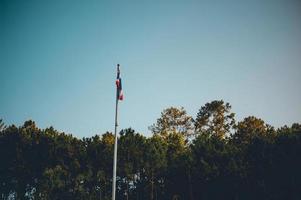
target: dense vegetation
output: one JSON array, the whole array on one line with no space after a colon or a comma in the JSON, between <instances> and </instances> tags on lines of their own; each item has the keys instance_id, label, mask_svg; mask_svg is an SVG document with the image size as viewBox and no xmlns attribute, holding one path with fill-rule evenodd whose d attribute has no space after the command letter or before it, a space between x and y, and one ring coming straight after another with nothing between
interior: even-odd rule
<instances>
[{"instance_id":1,"label":"dense vegetation","mask_svg":"<svg viewBox=\"0 0 301 200\"><path fill-rule=\"evenodd\" d=\"M200 108L195 119L188 115L184 109L171 107L164 110L158 120L149 128L153 133L152 137L146 137L130 129L121 130L118 145L117 199L144 200L158 200L178 199L191 200L240 199L244 200L263 199L301 199L301 124L294 124L290 127L285 126L276 130L262 120L252 116L246 118L240 122L236 122L234 113L232 113L230 104L219 101L213 101ZM53 128L39 129L33 121L26 121L23 126L17 127L15 125L7 126L0 120L0 199L75 199L98 199L107 200L111 198L111 187L113 152L114 136L109 132L89 138L80 139L57 131Z\"/></svg>"}]
</instances>

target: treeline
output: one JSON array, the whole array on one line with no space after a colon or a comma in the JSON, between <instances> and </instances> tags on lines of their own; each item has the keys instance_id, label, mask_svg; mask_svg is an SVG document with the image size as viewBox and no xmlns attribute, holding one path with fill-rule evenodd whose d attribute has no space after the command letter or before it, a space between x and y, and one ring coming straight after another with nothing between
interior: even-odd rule
<instances>
[{"instance_id":1,"label":"treeline","mask_svg":"<svg viewBox=\"0 0 301 200\"><path fill-rule=\"evenodd\" d=\"M164 110L156 122L149 127L153 134L150 138L136 132L132 129L121 130L118 145L117 194L117 199L144 200L216 200L244 200L263 199L267 200L290 199L301 199L301 125L296 123L290 127L286 126L276 129L266 123L261 119L251 116L237 122L229 104L222 101L213 101L200 108L195 119L188 115L184 109L171 107ZM57 131L53 128L39 129L33 121L26 121L20 128L14 125L6 126L0 120L0 199L36 199L67 200L96 199L107 200L111 199L113 150L114 136L108 132L100 136L96 135L90 138L80 139Z\"/></svg>"}]
</instances>

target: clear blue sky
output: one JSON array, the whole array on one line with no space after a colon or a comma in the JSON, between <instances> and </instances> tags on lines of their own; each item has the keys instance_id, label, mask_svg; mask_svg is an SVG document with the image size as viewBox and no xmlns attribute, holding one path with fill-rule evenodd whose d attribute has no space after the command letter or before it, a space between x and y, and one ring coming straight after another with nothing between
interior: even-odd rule
<instances>
[{"instance_id":1,"label":"clear blue sky","mask_svg":"<svg viewBox=\"0 0 301 200\"><path fill-rule=\"evenodd\" d=\"M20 125L27 119L34 119L42 129L51 125L58 130L73 134L78 137L87 137L107 131L112 131L114 127L115 87L115 65L120 62L125 98L120 105L120 128L131 127L146 135L150 135L147 127L156 121L163 109L172 106L182 106L194 117L200 107L211 100L222 99L230 103L239 121L247 116L252 115L262 118L268 123L276 127L301 121L301 4L299 0L202 1L81 1L72 0L30 1L2 1L0 5L0 84L1 88L0 101L0 116L6 123Z\"/></svg>"}]
</instances>

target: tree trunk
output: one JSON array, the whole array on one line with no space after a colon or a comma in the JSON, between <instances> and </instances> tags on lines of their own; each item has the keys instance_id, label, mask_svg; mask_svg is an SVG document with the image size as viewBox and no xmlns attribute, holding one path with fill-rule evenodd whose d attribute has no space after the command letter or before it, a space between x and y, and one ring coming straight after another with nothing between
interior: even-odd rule
<instances>
[{"instance_id":1,"label":"tree trunk","mask_svg":"<svg viewBox=\"0 0 301 200\"><path fill-rule=\"evenodd\" d=\"M151 180L151 191L150 200L154 200L154 179L153 181L154 178L153 173L152 171Z\"/></svg>"},{"instance_id":2,"label":"tree trunk","mask_svg":"<svg viewBox=\"0 0 301 200\"><path fill-rule=\"evenodd\" d=\"M192 181L191 178L191 172L192 171L188 170L188 180L189 190L189 194L190 200L194 200L193 195Z\"/></svg>"}]
</instances>

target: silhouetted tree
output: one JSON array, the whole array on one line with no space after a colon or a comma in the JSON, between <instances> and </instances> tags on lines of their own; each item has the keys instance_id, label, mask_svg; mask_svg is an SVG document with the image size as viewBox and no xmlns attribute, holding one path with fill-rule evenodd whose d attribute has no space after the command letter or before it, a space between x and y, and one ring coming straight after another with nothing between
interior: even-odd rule
<instances>
[{"instance_id":1,"label":"silhouetted tree","mask_svg":"<svg viewBox=\"0 0 301 200\"><path fill-rule=\"evenodd\" d=\"M164 138L168 137L169 134L174 133L179 133L183 135L187 138L192 135L193 131L193 120L191 116L187 115L186 111L183 107L179 108L173 107L169 107L171 108L164 109L162 113L160 118L158 118L156 123L149 127L153 134L157 134Z\"/></svg>"},{"instance_id":2,"label":"silhouetted tree","mask_svg":"<svg viewBox=\"0 0 301 200\"><path fill-rule=\"evenodd\" d=\"M182 110L166 109L157 124L152 127L156 130L151 137L146 137L136 132L132 129L121 130L118 143L117 194L118 199L142 199L149 200L172 199L204 200L237 199L251 200L256 199L267 199L274 200L287 199L296 200L301 198L301 125L296 123L291 126L284 126L276 130L257 117L248 117L234 125L234 114L230 112L230 106L222 101L214 101L201 108L195 123L197 135L194 139L187 143L187 136L191 131L191 118ZM0 137L0 199L35 199L48 200L71 199L78 200L85 199L94 200L98 199L107 200L111 199L112 172L114 136L111 132L87 138L80 139L56 130L52 127L44 129L38 128L34 121L28 120L21 126L1 126ZM235 132L229 135L231 128L235 128Z\"/></svg>"},{"instance_id":3,"label":"silhouetted tree","mask_svg":"<svg viewBox=\"0 0 301 200\"><path fill-rule=\"evenodd\" d=\"M231 129L235 124L235 120L234 118L235 114L231 112L231 105L228 103L224 103L224 101L222 100L216 100L209 103L206 103L205 106L202 106L198 113L194 123L195 129L197 135L204 134L205 134L219 138L223 138L228 134L229 136Z\"/></svg>"}]
</instances>

